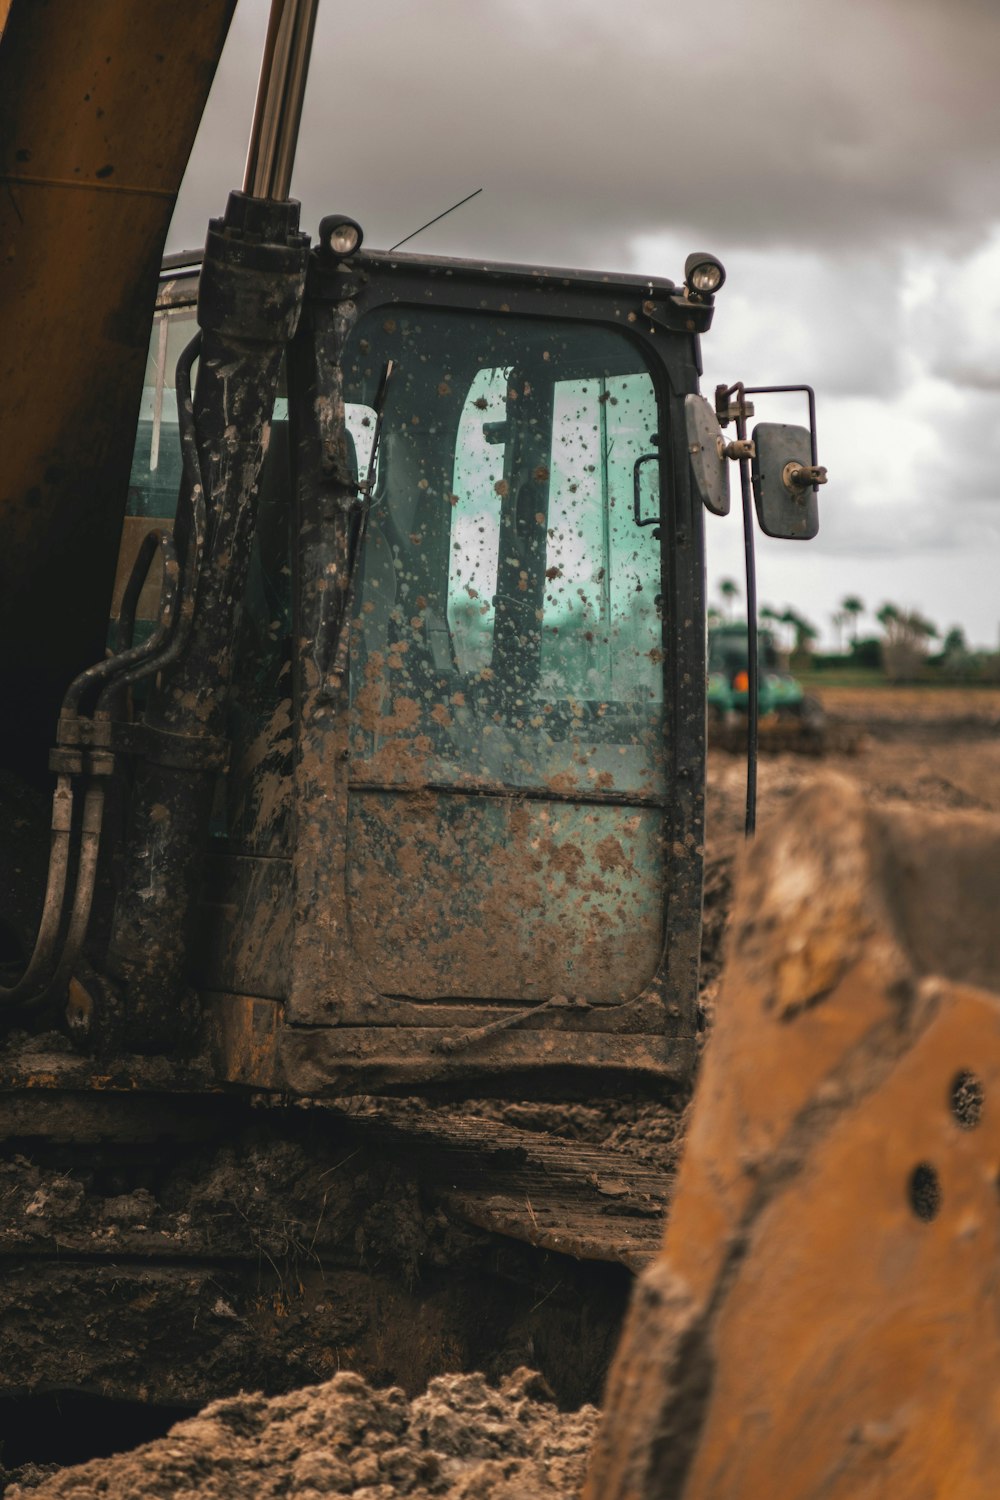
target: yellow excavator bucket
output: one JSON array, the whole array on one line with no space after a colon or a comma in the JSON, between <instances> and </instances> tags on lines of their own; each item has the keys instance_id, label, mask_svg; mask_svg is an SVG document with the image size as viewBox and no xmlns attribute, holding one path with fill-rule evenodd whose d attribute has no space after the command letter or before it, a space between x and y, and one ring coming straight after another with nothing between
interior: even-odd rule
<instances>
[{"instance_id":1,"label":"yellow excavator bucket","mask_svg":"<svg viewBox=\"0 0 1000 1500\"><path fill-rule=\"evenodd\" d=\"M1000 908L1000 818L869 808L859 787L830 776L805 791L749 852L737 902L715 1031L709 1043L664 1246L639 1283L608 1387L606 1411L586 1491L587 1500L986 1500L1000 1485Z\"/></svg>"},{"instance_id":2,"label":"yellow excavator bucket","mask_svg":"<svg viewBox=\"0 0 1000 1500\"><path fill-rule=\"evenodd\" d=\"M0 443L0 693L8 715L0 763L43 776L62 693L75 674L102 655L162 252L173 207L235 6L235 0L203 0L185 7L168 0L62 0L55 6L32 0L0 0Z\"/></svg>"}]
</instances>

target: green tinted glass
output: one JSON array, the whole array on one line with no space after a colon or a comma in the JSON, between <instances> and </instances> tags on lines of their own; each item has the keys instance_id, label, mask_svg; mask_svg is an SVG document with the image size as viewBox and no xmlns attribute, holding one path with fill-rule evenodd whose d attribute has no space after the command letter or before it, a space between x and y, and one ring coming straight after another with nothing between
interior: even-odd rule
<instances>
[{"instance_id":1,"label":"green tinted glass","mask_svg":"<svg viewBox=\"0 0 1000 1500\"><path fill-rule=\"evenodd\" d=\"M632 505L634 464L659 455L657 402L651 374L635 344L617 330L564 322L454 312L396 309L371 315L359 326L344 376L347 410L371 408L387 361L392 360L370 518L351 638L348 841L350 918L355 943L383 994L538 999L560 992L608 1003L637 994L655 974L663 944L664 646L660 608L662 555L658 528L637 526Z\"/></svg>"}]
</instances>

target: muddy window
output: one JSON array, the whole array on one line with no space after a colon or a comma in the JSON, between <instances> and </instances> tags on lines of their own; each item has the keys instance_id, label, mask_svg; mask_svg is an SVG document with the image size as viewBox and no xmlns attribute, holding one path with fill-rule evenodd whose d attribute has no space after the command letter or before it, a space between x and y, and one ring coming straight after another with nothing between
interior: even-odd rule
<instances>
[{"instance_id":1,"label":"muddy window","mask_svg":"<svg viewBox=\"0 0 1000 1500\"><path fill-rule=\"evenodd\" d=\"M508 371L502 368L478 371L468 392L459 423L454 464L448 593L448 620L460 671L480 673L489 667L492 655L499 556L500 508L505 456L505 419Z\"/></svg>"},{"instance_id":2,"label":"muddy window","mask_svg":"<svg viewBox=\"0 0 1000 1500\"><path fill-rule=\"evenodd\" d=\"M353 942L379 991L421 998L534 999L566 993L608 1003L638 994L656 971L663 947L665 752L661 528L637 525L632 502L635 461L656 462L665 428L650 369L635 345L619 330L551 320L404 308L371 314L358 327L345 372L345 401L372 406L387 361L392 361L361 581L351 634L347 839L349 916Z\"/></svg>"},{"instance_id":3,"label":"muddy window","mask_svg":"<svg viewBox=\"0 0 1000 1500\"><path fill-rule=\"evenodd\" d=\"M358 479L362 481L366 480L373 449L376 426L376 412L373 407L357 403L345 403L345 424L350 441L353 445L354 451L353 455ZM377 482L377 463L373 481Z\"/></svg>"},{"instance_id":4,"label":"muddy window","mask_svg":"<svg viewBox=\"0 0 1000 1500\"><path fill-rule=\"evenodd\" d=\"M552 694L562 686L582 698L625 702L662 697L657 599L659 592L660 548L650 529L636 526L632 506L634 463L648 451L656 425L655 397L649 375L641 371L635 375L557 382L555 394L541 650L541 683Z\"/></svg>"},{"instance_id":5,"label":"muddy window","mask_svg":"<svg viewBox=\"0 0 1000 1500\"><path fill-rule=\"evenodd\" d=\"M163 310L156 316L148 355L129 488L128 511L131 515L173 516L181 474L175 374L178 358L198 329L193 307Z\"/></svg>"},{"instance_id":6,"label":"muddy window","mask_svg":"<svg viewBox=\"0 0 1000 1500\"><path fill-rule=\"evenodd\" d=\"M661 794L663 656L660 528L637 525L633 510L633 471L637 459L658 453L659 419L652 375L632 342L614 330L531 320L404 310L368 316L345 374L345 399L358 407L371 406L386 359L396 366L388 390L351 662L354 750L370 771L391 759L396 773L451 781L456 775L511 787L560 782Z\"/></svg>"},{"instance_id":7,"label":"muddy window","mask_svg":"<svg viewBox=\"0 0 1000 1500\"><path fill-rule=\"evenodd\" d=\"M181 477L181 458L174 373L179 355L198 329L193 307L162 310L156 315L148 354L111 610L112 622L117 621L124 589L146 532L166 523L172 525ZM160 568L156 562L140 598L137 612L135 640L143 640L153 627L160 586ZM114 644L116 636L113 628L110 641Z\"/></svg>"}]
</instances>

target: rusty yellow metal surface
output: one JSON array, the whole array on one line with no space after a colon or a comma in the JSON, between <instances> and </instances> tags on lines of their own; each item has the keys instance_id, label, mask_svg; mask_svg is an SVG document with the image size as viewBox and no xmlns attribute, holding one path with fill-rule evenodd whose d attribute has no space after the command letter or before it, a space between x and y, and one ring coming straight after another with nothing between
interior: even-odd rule
<instances>
[{"instance_id":1,"label":"rusty yellow metal surface","mask_svg":"<svg viewBox=\"0 0 1000 1500\"><path fill-rule=\"evenodd\" d=\"M20 705L24 736L47 738L62 689L74 673L101 654L126 491L159 265L173 207L236 0L209 0L179 12L169 0L63 0L56 6L13 0L0 40L0 382L0 633L6 700Z\"/></svg>"},{"instance_id":2,"label":"rusty yellow metal surface","mask_svg":"<svg viewBox=\"0 0 1000 1500\"><path fill-rule=\"evenodd\" d=\"M278 1058L283 1009L279 1002L253 997L220 994L207 996L210 1036L216 1076L219 1082L238 1084L267 1091L283 1089L283 1072Z\"/></svg>"},{"instance_id":3,"label":"rusty yellow metal surface","mask_svg":"<svg viewBox=\"0 0 1000 1500\"><path fill-rule=\"evenodd\" d=\"M982 1500L996 1493L1000 1449L1000 971L993 899L1000 876L1000 819L871 810L851 784L828 777L806 793L754 848L743 875L723 987L661 1256L641 1279L609 1383L607 1409L585 1495L593 1500L850 1500L872 1496L912 1500Z\"/></svg>"}]
</instances>

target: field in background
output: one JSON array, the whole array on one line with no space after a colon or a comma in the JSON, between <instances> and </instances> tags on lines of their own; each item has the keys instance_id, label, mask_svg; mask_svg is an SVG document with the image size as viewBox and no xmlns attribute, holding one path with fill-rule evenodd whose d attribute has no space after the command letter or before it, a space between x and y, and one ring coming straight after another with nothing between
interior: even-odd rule
<instances>
[{"instance_id":1,"label":"field in background","mask_svg":"<svg viewBox=\"0 0 1000 1500\"><path fill-rule=\"evenodd\" d=\"M943 724L1000 725L1000 686L939 683L895 685L871 674L846 672L842 674L805 674L800 677L806 692L819 698L828 713L855 721L939 722Z\"/></svg>"}]
</instances>

